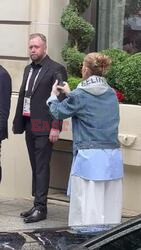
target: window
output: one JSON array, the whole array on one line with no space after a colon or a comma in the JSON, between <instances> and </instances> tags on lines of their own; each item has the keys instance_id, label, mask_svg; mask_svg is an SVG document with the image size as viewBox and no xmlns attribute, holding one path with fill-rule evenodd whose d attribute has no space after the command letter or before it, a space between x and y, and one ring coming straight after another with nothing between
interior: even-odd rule
<instances>
[{"instance_id":1,"label":"window","mask_svg":"<svg viewBox=\"0 0 141 250\"><path fill-rule=\"evenodd\" d=\"M132 1L130 0L126 0L125 10L124 25L124 36L123 45L123 49L129 53L133 53L140 52L141 50L141 0L136 0Z\"/></svg>"},{"instance_id":2,"label":"window","mask_svg":"<svg viewBox=\"0 0 141 250\"><path fill-rule=\"evenodd\" d=\"M112 48L116 48L123 49L129 53L133 53L140 52L141 50L141 0L98 0L97 3L97 17L98 21L96 37L97 37L97 50L100 51L104 49Z\"/></svg>"},{"instance_id":3,"label":"window","mask_svg":"<svg viewBox=\"0 0 141 250\"><path fill-rule=\"evenodd\" d=\"M125 0L99 0L98 3L99 7L97 8L99 9L98 14L98 51L109 48L121 48L122 50L123 44L124 22L125 8Z\"/></svg>"}]
</instances>

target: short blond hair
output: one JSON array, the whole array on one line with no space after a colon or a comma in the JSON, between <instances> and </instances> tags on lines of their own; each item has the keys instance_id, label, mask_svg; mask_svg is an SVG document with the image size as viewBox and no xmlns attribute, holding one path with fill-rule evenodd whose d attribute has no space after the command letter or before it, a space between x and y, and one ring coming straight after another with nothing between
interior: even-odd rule
<instances>
[{"instance_id":1,"label":"short blond hair","mask_svg":"<svg viewBox=\"0 0 141 250\"><path fill-rule=\"evenodd\" d=\"M108 71L109 67L110 66L112 61L111 60L109 57L101 53L92 52L92 53L87 54L84 59L85 66L89 68L92 74L92 75L103 76L104 76L107 71Z\"/></svg>"},{"instance_id":2,"label":"short blond hair","mask_svg":"<svg viewBox=\"0 0 141 250\"><path fill-rule=\"evenodd\" d=\"M30 40L37 37L40 37L42 41L46 44L47 42L46 36L41 33L32 33L34 34L30 34L29 39Z\"/></svg>"}]
</instances>

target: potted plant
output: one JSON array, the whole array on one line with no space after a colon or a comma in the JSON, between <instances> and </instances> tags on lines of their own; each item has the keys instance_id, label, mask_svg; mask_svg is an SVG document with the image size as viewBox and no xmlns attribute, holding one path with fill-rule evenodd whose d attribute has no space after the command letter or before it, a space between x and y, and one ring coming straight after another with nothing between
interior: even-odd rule
<instances>
[{"instance_id":1,"label":"potted plant","mask_svg":"<svg viewBox=\"0 0 141 250\"><path fill-rule=\"evenodd\" d=\"M76 79L81 76L81 70L82 64L85 54L85 52L92 40L94 39L95 31L94 27L82 17L82 14L90 4L91 0L71 0L70 2L64 10L61 19L61 23L62 27L68 31L68 41L65 45L62 51L62 56L64 60L66 63L68 74L69 74L71 78L73 75L73 84L74 82L74 77L76 77ZM71 85L71 81L69 80L69 81Z\"/></svg>"},{"instance_id":2,"label":"potted plant","mask_svg":"<svg viewBox=\"0 0 141 250\"><path fill-rule=\"evenodd\" d=\"M82 17L82 13L88 8L91 2L91 0L71 0L70 2L64 10L61 19L61 23L62 27L68 31L68 41L65 45L62 51L62 56L66 64L69 77L68 78L68 82L70 86L71 90L73 90L78 84L82 79L81 78L81 70L83 61L85 54L85 52L92 40L94 39L95 31L94 27ZM71 139L71 123L70 119L66 119L68 120L64 122L63 130L62 128L61 138L64 139Z\"/></svg>"}]
</instances>

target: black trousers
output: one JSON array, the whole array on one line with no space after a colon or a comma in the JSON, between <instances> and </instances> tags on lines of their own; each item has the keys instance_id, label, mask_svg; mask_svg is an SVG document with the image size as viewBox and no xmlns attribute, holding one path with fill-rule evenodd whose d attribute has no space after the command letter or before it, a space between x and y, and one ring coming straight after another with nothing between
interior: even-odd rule
<instances>
[{"instance_id":1,"label":"black trousers","mask_svg":"<svg viewBox=\"0 0 141 250\"><path fill-rule=\"evenodd\" d=\"M49 185L50 175L50 167L49 165L51 157L52 149L52 144L49 140L48 135L40 136L35 136L30 129L26 128L25 138L29 156L32 169L32 194L35 196L34 201L34 206L37 207L41 208L46 209L47 205L47 197Z\"/></svg>"}]
</instances>

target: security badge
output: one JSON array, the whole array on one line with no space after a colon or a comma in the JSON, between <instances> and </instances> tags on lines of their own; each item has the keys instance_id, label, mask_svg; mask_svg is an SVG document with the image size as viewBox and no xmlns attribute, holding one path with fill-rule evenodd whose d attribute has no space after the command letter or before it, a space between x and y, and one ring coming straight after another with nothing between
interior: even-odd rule
<instances>
[{"instance_id":1,"label":"security badge","mask_svg":"<svg viewBox=\"0 0 141 250\"><path fill-rule=\"evenodd\" d=\"M24 97L23 108L23 116L30 117L30 103L31 97Z\"/></svg>"},{"instance_id":2,"label":"security badge","mask_svg":"<svg viewBox=\"0 0 141 250\"><path fill-rule=\"evenodd\" d=\"M23 106L23 116L30 117L30 112L31 114L30 110L31 96L26 96L24 97ZM30 69L30 70L26 84L25 93L26 93L29 87L29 82L31 78L33 72L33 68ZM32 91L33 91L36 81L40 73L41 69L42 68L40 68L37 74L33 83Z\"/></svg>"},{"instance_id":3,"label":"security badge","mask_svg":"<svg viewBox=\"0 0 141 250\"><path fill-rule=\"evenodd\" d=\"M26 97L25 95L23 103L23 116L30 117L30 98L32 97ZM27 80L25 90L25 94L27 91L29 86L29 82L31 78L33 72L33 68L31 68L29 72L29 74Z\"/></svg>"}]
</instances>

